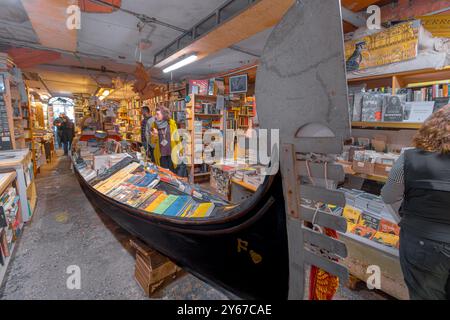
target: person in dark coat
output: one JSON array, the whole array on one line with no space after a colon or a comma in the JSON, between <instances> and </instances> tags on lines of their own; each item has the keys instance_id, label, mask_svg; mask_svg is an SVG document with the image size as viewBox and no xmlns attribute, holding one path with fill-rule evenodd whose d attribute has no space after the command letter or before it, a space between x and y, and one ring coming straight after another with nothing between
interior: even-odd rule
<instances>
[{"instance_id":1,"label":"person in dark coat","mask_svg":"<svg viewBox=\"0 0 450 320\"><path fill-rule=\"evenodd\" d=\"M396 162L390 172L388 181L382 190L382 197L385 203L393 205L401 202L400 217L401 215L400 228L401 226L399 256L405 282L408 288L411 300L445 300L450 298L450 131L450 104L433 114L424 124L414 139L415 148L406 150Z\"/></svg>"}]
</instances>

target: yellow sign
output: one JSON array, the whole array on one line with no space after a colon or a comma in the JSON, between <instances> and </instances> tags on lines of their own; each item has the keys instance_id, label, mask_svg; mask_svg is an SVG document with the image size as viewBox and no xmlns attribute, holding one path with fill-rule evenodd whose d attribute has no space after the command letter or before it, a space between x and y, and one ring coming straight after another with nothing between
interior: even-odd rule
<instances>
[{"instance_id":1,"label":"yellow sign","mask_svg":"<svg viewBox=\"0 0 450 320\"><path fill-rule=\"evenodd\" d=\"M420 18L425 29L426 29L431 32L434 37L437 37L450 38L450 15L432 15L434 16L430 16L420 17Z\"/></svg>"},{"instance_id":2,"label":"yellow sign","mask_svg":"<svg viewBox=\"0 0 450 320\"><path fill-rule=\"evenodd\" d=\"M345 53L348 71L352 71L375 67L408 60L416 58L418 51L418 34L420 21L416 20L398 25L381 32L359 39L349 41L345 43Z\"/></svg>"}]
</instances>

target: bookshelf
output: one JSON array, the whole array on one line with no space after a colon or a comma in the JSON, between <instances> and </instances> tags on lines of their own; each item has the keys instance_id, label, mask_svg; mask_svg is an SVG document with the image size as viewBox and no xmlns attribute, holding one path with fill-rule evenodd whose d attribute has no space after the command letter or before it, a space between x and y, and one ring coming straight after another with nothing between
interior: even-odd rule
<instances>
[{"instance_id":1,"label":"bookshelf","mask_svg":"<svg viewBox=\"0 0 450 320\"><path fill-rule=\"evenodd\" d=\"M141 132L142 110L142 102L137 98L133 98L128 100L122 100L117 111L117 116L115 124L119 126L119 129L122 139L127 140L131 142L141 142Z\"/></svg>"},{"instance_id":2,"label":"bookshelf","mask_svg":"<svg viewBox=\"0 0 450 320\"><path fill-rule=\"evenodd\" d=\"M417 91L426 87L430 92L433 91L432 86L434 85L443 87L450 85L450 66L440 70L428 69L416 70L412 71L363 77L357 77L348 79L348 85L351 86L366 85L366 90L381 88L392 88L392 94L397 94L400 89L410 89L414 91ZM400 129L416 130L420 129L422 123L398 122L352 122L352 128L375 129L393 129L402 130ZM419 95L425 100L425 95ZM446 95L448 95L447 90L444 90ZM417 101L415 95L413 101Z\"/></svg>"},{"instance_id":3,"label":"bookshelf","mask_svg":"<svg viewBox=\"0 0 450 320\"><path fill-rule=\"evenodd\" d=\"M238 100L230 100L228 108L227 106L226 123L227 129L238 130L246 130L252 126L251 122L253 117L255 117L255 97L251 96L249 97L245 97Z\"/></svg>"},{"instance_id":4,"label":"bookshelf","mask_svg":"<svg viewBox=\"0 0 450 320\"><path fill-rule=\"evenodd\" d=\"M4 215L0 220L5 222L8 226L0 225L0 248L1 246L3 264L4 265L0 264L0 286L2 283L15 248L15 244L22 228L24 224L20 220L20 210L16 211L15 219L20 223L17 224L13 221L7 221L6 218L5 212L3 209L7 203L2 203L2 212L0 212L0 215ZM0 173L0 194L2 199L6 193L10 191L10 188L14 188L16 180L16 173L14 172ZM8 207L11 205L10 201L8 201ZM11 226L15 226L15 228L10 228Z\"/></svg>"},{"instance_id":5,"label":"bookshelf","mask_svg":"<svg viewBox=\"0 0 450 320\"><path fill-rule=\"evenodd\" d=\"M402 129L419 130L422 125L422 123L418 123L398 122L352 122L352 127L355 128L360 128L365 129L363 128L374 129L378 128L389 129Z\"/></svg>"},{"instance_id":6,"label":"bookshelf","mask_svg":"<svg viewBox=\"0 0 450 320\"><path fill-rule=\"evenodd\" d=\"M190 101L186 105L186 116L187 130L190 136L190 147L186 150L186 154L189 159L188 165L189 169L189 182L194 183L204 181L209 181L211 173L210 165L204 164L205 157L204 150L195 150L195 142L200 143L205 135L205 131L211 129L218 129L223 135L224 125L223 117L224 118L223 110L219 110L217 107L217 97L215 96L190 94Z\"/></svg>"}]
</instances>

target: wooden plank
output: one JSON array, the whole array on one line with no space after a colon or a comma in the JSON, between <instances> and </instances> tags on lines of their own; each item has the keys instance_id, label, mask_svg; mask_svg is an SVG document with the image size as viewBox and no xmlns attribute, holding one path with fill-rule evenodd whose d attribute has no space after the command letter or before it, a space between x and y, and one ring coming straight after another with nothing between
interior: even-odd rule
<instances>
[{"instance_id":1,"label":"wooden plank","mask_svg":"<svg viewBox=\"0 0 450 320\"><path fill-rule=\"evenodd\" d=\"M423 124L424 123L418 123L396 122L352 122L352 127L355 128L377 128L398 129L412 129L417 130L421 128Z\"/></svg>"},{"instance_id":2,"label":"wooden plank","mask_svg":"<svg viewBox=\"0 0 450 320\"><path fill-rule=\"evenodd\" d=\"M331 163L327 165L327 178L330 180L341 182L345 180L345 173L342 165L335 163ZM324 179L325 177L325 164L321 163L314 163L310 162L309 166L310 168L311 174L313 178L317 178ZM308 177L308 171L306 161L301 161L297 160L296 163L296 171L299 175L304 177Z\"/></svg>"},{"instance_id":3,"label":"wooden plank","mask_svg":"<svg viewBox=\"0 0 450 320\"><path fill-rule=\"evenodd\" d=\"M160 68L167 65L183 56L196 52L199 60L248 38L277 24L288 10L295 2L294 0L260 0L240 14L230 19L181 50L164 60L156 64L154 68Z\"/></svg>"},{"instance_id":4,"label":"wooden plank","mask_svg":"<svg viewBox=\"0 0 450 320\"><path fill-rule=\"evenodd\" d=\"M322 249L326 250L343 258L346 258L348 254L347 249L345 243L337 239L332 238L328 236L315 231L306 227L302 226L304 240L305 242L318 247Z\"/></svg>"},{"instance_id":5,"label":"wooden plank","mask_svg":"<svg viewBox=\"0 0 450 320\"><path fill-rule=\"evenodd\" d=\"M301 198L303 198L315 201L319 201L326 204L332 204L340 207L344 207L346 202L345 200L345 196L342 192L335 190L331 190L320 187L309 185L301 184L300 189L300 194Z\"/></svg>"},{"instance_id":6,"label":"wooden plank","mask_svg":"<svg viewBox=\"0 0 450 320\"><path fill-rule=\"evenodd\" d=\"M298 185L295 162L296 155L292 144L284 144L281 150L281 170L283 186L284 199L285 199L287 215L296 218L300 217L298 204L300 203L298 197L299 195L297 187Z\"/></svg>"},{"instance_id":7,"label":"wooden plank","mask_svg":"<svg viewBox=\"0 0 450 320\"><path fill-rule=\"evenodd\" d=\"M288 216L287 219L288 248L289 252L289 289L288 300L303 300L304 298L305 279L304 274L305 270L304 263L304 253L305 251L303 243L304 243L302 229L302 221Z\"/></svg>"},{"instance_id":8,"label":"wooden plank","mask_svg":"<svg viewBox=\"0 0 450 320\"><path fill-rule=\"evenodd\" d=\"M315 216L315 221L314 223L320 226L329 228L338 231L342 232L346 232L347 228L347 220L340 216L336 216L328 213L321 210L317 210L313 208L309 208L302 206L300 207L301 219L313 223L314 214Z\"/></svg>"},{"instance_id":9,"label":"wooden plank","mask_svg":"<svg viewBox=\"0 0 450 320\"><path fill-rule=\"evenodd\" d=\"M69 5L67 1L55 0L21 0L24 8L28 16L34 30L39 39L41 45L50 48L61 49L73 52L77 52L77 29L69 30L66 26L67 17L66 10Z\"/></svg>"},{"instance_id":10,"label":"wooden plank","mask_svg":"<svg viewBox=\"0 0 450 320\"><path fill-rule=\"evenodd\" d=\"M318 255L308 250L305 250L304 255L305 259L305 263L316 266L328 272L333 275L337 276L343 283L347 283L349 280L349 274L347 268L339 264L328 259Z\"/></svg>"}]
</instances>

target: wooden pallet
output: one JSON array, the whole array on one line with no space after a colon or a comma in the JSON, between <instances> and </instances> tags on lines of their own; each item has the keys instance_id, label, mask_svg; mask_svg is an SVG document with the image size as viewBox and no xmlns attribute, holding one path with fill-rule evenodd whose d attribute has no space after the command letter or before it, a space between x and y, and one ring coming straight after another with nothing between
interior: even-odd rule
<instances>
[{"instance_id":1,"label":"wooden pallet","mask_svg":"<svg viewBox=\"0 0 450 320\"><path fill-rule=\"evenodd\" d=\"M176 265L167 258L137 239L130 239L130 246L136 250L135 278L148 297L152 297L156 292L172 282L174 280L185 273Z\"/></svg>"}]
</instances>

